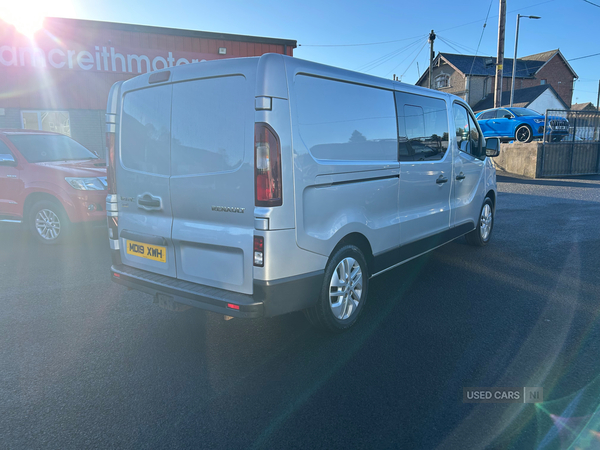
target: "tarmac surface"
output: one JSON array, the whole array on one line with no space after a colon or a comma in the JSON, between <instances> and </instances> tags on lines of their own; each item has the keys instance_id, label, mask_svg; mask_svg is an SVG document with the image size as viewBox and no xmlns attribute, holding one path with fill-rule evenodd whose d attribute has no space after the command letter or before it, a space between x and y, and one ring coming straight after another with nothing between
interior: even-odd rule
<instances>
[{"instance_id":1,"label":"tarmac surface","mask_svg":"<svg viewBox=\"0 0 600 450\"><path fill-rule=\"evenodd\" d=\"M270 319L224 321L222 316L193 309L180 313L163 310L152 303L152 297L111 283L107 229L83 229L73 241L61 246L39 246L26 232L13 225L0 225L0 447L9 449L132 448L381 448L565 448L574 443L586 448L582 439L598 439L600 380L600 177L553 180L530 180L499 175L498 205L491 244L484 248L470 247L462 238L371 280L369 303L356 326L342 335L329 335L311 328L300 312ZM542 386L543 404L463 404L463 387Z\"/></svg>"}]
</instances>

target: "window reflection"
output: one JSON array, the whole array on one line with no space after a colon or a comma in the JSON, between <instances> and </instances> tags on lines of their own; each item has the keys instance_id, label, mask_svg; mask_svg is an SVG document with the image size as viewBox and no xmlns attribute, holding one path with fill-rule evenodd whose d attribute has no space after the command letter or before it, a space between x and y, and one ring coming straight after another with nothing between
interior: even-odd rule
<instances>
[{"instance_id":1,"label":"window reflection","mask_svg":"<svg viewBox=\"0 0 600 450\"><path fill-rule=\"evenodd\" d=\"M449 145L449 138L446 105L443 100L411 94L396 92L396 101L398 116L399 156L400 161L421 161L442 160Z\"/></svg>"}]
</instances>

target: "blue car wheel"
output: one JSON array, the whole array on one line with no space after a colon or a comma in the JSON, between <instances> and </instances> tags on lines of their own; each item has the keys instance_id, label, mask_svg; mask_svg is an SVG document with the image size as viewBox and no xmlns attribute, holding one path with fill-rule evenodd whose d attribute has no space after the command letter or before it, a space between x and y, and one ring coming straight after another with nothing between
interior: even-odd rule
<instances>
[{"instance_id":1,"label":"blue car wheel","mask_svg":"<svg viewBox=\"0 0 600 450\"><path fill-rule=\"evenodd\" d=\"M515 136L515 140L519 142L526 143L530 142L532 140L533 134L531 129L526 125L521 125L516 129Z\"/></svg>"}]
</instances>

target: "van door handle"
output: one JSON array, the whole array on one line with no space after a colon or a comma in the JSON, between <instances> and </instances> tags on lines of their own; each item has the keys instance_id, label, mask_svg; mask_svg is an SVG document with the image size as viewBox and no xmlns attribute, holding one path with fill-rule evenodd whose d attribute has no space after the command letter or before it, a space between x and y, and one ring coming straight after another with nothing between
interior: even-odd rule
<instances>
[{"instance_id":1,"label":"van door handle","mask_svg":"<svg viewBox=\"0 0 600 450\"><path fill-rule=\"evenodd\" d=\"M456 180L460 181L466 178L466 176L462 173L464 172L460 172L460 173L457 177L456 175Z\"/></svg>"},{"instance_id":2,"label":"van door handle","mask_svg":"<svg viewBox=\"0 0 600 450\"><path fill-rule=\"evenodd\" d=\"M449 179L442 176L444 175L441 175L436 179L436 183L439 184L443 184L447 182L448 180Z\"/></svg>"},{"instance_id":3,"label":"van door handle","mask_svg":"<svg viewBox=\"0 0 600 450\"><path fill-rule=\"evenodd\" d=\"M152 195L148 193L143 194L138 196L137 201L138 207L147 210L158 210L162 209L162 203L160 198Z\"/></svg>"},{"instance_id":4,"label":"van door handle","mask_svg":"<svg viewBox=\"0 0 600 450\"><path fill-rule=\"evenodd\" d=\"M139 199L138 202L140 205L150 207L159 207L160 205L160 201L158 200L151 200Z\"/></svg>"}]
</instances>

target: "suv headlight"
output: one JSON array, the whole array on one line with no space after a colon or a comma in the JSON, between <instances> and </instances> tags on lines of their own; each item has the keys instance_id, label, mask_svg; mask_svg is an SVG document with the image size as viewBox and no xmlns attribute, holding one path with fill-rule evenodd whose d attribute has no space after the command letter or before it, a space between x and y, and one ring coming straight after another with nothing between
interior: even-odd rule
<instances>
[{"instance_id":1,"label":"suv headlight","mask_svg":"<svg viewBox=\"0 0 600 450\"><path fill-rule=\"evenodd\" d=\"M545 121L545 119L533 119L535 123L544 123Z\"/></svg>"},{"instance_id":2,"label":"suv headlight","mask_svg":"<svg viewBox=\"0 0 600 450\"><path fill-rule=\"evenodd\" d=\"M99 178L85 178L69 177L64 178L74 189L81 190L103 190L106 188Z\"/></svg>"}]
</instances>

